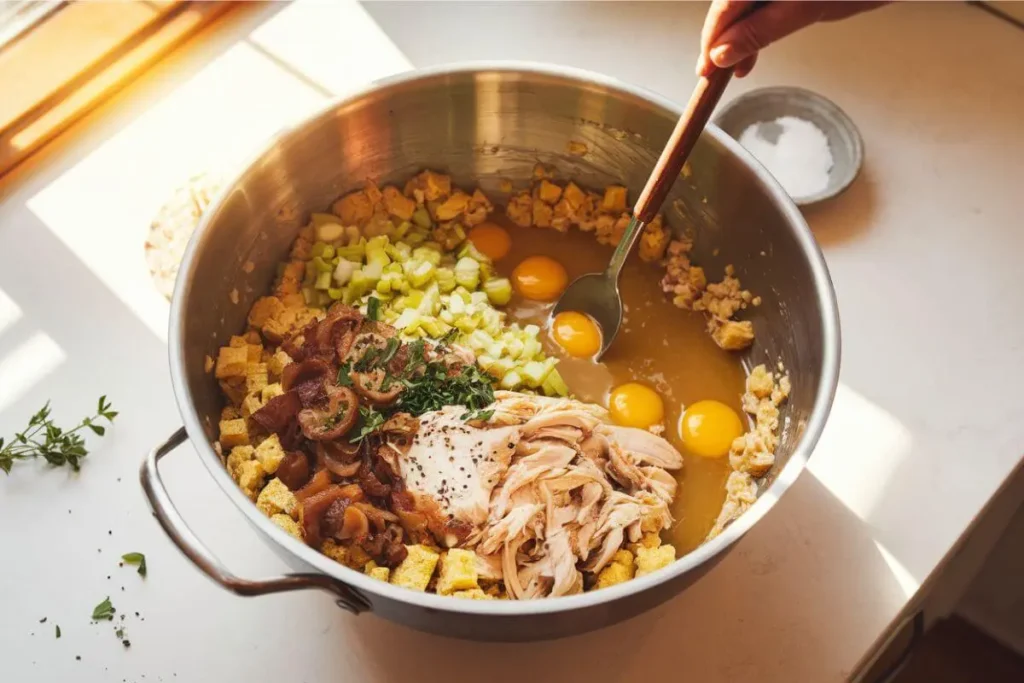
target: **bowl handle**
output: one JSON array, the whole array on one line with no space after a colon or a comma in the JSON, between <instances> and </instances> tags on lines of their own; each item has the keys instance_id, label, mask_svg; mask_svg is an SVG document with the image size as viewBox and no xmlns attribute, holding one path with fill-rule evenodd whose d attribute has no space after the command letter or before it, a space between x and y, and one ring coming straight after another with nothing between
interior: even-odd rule
<instances>
[{"instance_id":1,"label":"bowl handle","mask_svg":"<svg viewBox=\"0 0 1024 683\"><path fill-rule=\"evenodd\" d=\"M333 593L339 606L355 615L371 609L370 603L350 586L325 575L309 573L289 574L274 578L255 580L243 579L234 575L218 561L193 533L172 503L158 471L157 462L187 440L185 428L179 428L170 438L149 452L140 469L140 479L144 492L159 523L173 542L201 571L218 584L239 595L252 596L314 588Z\"/></svg>"}]
</instances>

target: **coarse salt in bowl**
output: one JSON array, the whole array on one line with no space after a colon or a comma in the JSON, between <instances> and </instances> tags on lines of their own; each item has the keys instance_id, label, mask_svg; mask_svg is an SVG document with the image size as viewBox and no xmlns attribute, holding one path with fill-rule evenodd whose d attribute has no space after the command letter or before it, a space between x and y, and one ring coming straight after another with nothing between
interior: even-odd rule
<instances>
[{"instance_id":1,"label":"coarse salt in bowl","mask_svg":"<svg viewBox=\"0 0 1024 683\"><path fill-rule=\"evenodd\" d=\"M858 174L863 159L863 143L855 124L838 106L818 94L798 88L776 87L751 91L735 99L722 108L715 118L715 123L747 149L779 182L797 205L807 206L838 195L848 187Z\"/></svg>"}]
</instances>

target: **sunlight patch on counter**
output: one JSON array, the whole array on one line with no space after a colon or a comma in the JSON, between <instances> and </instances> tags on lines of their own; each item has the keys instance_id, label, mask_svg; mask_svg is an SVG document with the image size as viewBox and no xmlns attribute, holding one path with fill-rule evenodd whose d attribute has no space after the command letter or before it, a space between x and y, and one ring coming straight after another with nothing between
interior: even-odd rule
<instances>
[{"instance_id":1,"label":"sunlight patch on counter","mask_svg":"<svg viewBox=\"0 0 1024 683\"><path fill-rule=\"evenodd\" d=\"M142 106L126 125L28 201L28 208L98 276L161 340L166 340L168 304L153 285L145 259L144 246L149 226L160 208L192 176L202 171L227 172L252 156L270 136L286 124L307 113L324 101L324 96L248 44L238 43L185 80L147 109ZM129 100L123 103L121 116L133 106Z\"/></svg>"},{"instance_id":2,"label":"sunlight patch on counter","mask_svg":"<svg viewBox=\"0 0 1024 683\"><path fill-rule=\"evenodd\" d=\"M51 373L66 360L66 354L51 337L40 331L33 334L11 352L0 359L0 413L13 405L44 378Z\"/></svg>"}]
</instances>

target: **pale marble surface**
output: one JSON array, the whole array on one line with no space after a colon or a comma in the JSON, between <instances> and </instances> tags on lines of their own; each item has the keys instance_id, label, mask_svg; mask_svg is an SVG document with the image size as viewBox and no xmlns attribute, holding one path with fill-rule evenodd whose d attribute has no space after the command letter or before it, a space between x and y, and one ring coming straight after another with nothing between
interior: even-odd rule
<instances>
[{"instance_id":1,"label":"pale marble surface","mask_svg":"<svg viewBox=\"0 0 1024 683\"><path fill-rule=\"evenodd\" d=\"M25 465L0 481L5 569L0 591L5 680L289 681L420 680L564 680L833 681L852 674L902 612L1022 457L1024 403L1024 324L1016 314L1024 305L1019 262L1024 244L1020 194L1024 149L1019 123L1024 106L1024 33L960 4L898 6L805 33L773 47L750 78L733 84L727 97L759 85L792 84L813 89L838 102L860 126L867 147L864 172L847 195L808 214L836 283L843 326L843 384L811 469L714 571L672 602L628 623L582 637L535 645L473 645L413 633L370 616L351 619L319 595L283 595L247 600L227 594L199 574L166 540L146 509L135 475L143 453L179 425L166 367L166 304L150 287L141 252L148 220L175 183L210 164L232 164L269 133L336 92L403 69L459 60L511 58L555 62L602 71L683 100L690 91L702 4L441 4L422 2L277 6L255 10L161 67L74 129L0 190L0 434L11 434L48 397L66 422L78 417L106 392L123 415L78 478ZM184 515L228 566L246 576L272 575L283 566L252 534L187 448L166 459L165 478ZM125 652L107 626L90 626L88 614L108 594L127 618L131 649ZM116 566L117 555L145 551L151 568L147 580Z\"/></svg>"}]
</instances>

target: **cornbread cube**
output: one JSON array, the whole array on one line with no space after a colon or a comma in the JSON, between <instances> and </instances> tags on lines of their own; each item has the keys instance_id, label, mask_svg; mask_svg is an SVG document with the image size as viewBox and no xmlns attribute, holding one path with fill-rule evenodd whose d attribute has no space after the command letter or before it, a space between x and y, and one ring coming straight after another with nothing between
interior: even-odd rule
<instances>
[{"instance_id":1,"label":"cornbread cube","mask_svg":"<svg viewBox=\"0 0 1024 683\"><path fill-rule=\"evenodd\" d=\"M362 226L373 216L373 205L367 194L363 191L355 191L343 197L334 203L332 209L334 213L340 217L344 226Z\"/></svg>"},{"instance_id":2,"label":"cornbread cube","mask_svg":"<svg viewBox=\"0 0 1024 683\"><path fill-rule=\"evenodd\" d=\"M248 322L251 327L260 328L269 320L278 317L285 307L279 298L271 296L267 296L259 299L253 304L248 316Z\"/></svg>"},{"instance_id":3,"label":"cornbread cube","mask_svg":"<svg viewBox=\"0 0 1024 683\"><path fill-rule=\"evenodd\" d=\"M658 215L651 223L646 226L642 235L639 248L639 253L641 260L648 262L660 261L665 255L671 236L669 230L663 226L661 215Z\"/></svg>"},{"instance_id":4,"label":"cornbread cube","mask_svg":"<svg viewBox=\"0 0 1024 683\"><path fill-rule=\"evenodd\" d=\"M241 413L239 409L233 406L225 406L222 410L220 420L223 421L237 419L241 417Z\"/></svg>"},{"instance_id":5,"label":"cornbread cube","mask_svg":"<svg viewBox=\"0 0 1024 683\"><path fill-rule=\"evenodd\" d=\"M439 554L427 546L419 545L407 545L408 555L393 571L390 580L392 584L419 591L425 591L432 577L439 559Z\"/></svg>"},{"instance_id":6,"label":"cornbread cube","mask_svg":"<svg viewBox=\"0 0 1024 683\"><path fill-rule=\"evenodd\" d=\"M597 581L594 586L594 590L605 588L634 579L635 567L631 561L628 565L618 562L612 562L605 567L598 575Z\"/></svg>"},{"instance_id":7,"label":"cornbread cube","mask_svg":"<svg viewBox=\"0 0 1024 683\"><path fill-rule=\"evenodd\" d=\"M257 460L247 460L238 465L237 470L238 475L237 480L238 485L249 498L255 500L260 490L263 486L266 474L261 465Z\"/></svg>"},{"instance_id":8,"label":"cornbread cube","mask_svg":"<svg viewBox=\"0 0 1024 683\"><path fill-rule=\"evenodd\" d=\"M422 184L424 189L425 198L429 201L441 199L451 194L451 177L428 170L421 173L418 178L422 180Z\"/></svg>"},{"instance_id":9,"label":"cornbread cube","mask_svg":"<svg viewBox=\"0 0 1024 683\"><path fill-rule=\"evenodd\" d=\"M380 566L371 560L364 567L364 573L373 578L381 581L388 582L390 575L390 569L386 567Z\"/></svg>"},{"instance_id":10,"label":"cornbread cube","mask_svg":"<svg viewBox=\"0 0 1024 683\"><path fill-rule=\"evenodd\" d=\"M261 363L263 349L262 344L247 344L247 364Z\"/></svg>"},{"instance_id":11,"label":"cornbread cube","mask_svg":"<svg viewBox=\"0 0 1024 683\"><path fill-rule=\"evenodd\" d=\"M265 403L276 397L281 395L284 393L282 385L279 383L273 383L264 387L261 393L261 401Z\"/></svg>"},{"instance_id":12,"label":"cornbread cube","mask_svg":"<svg viewBox=\"0 0 1024 683\"><path fill-rule=\"evenodd\" d=\"M232 404L239 406L247 394L245 390L245 376L219 380L218 383L222 391Z\"/></svg>"},{"instance_id":13,"label":"cornbread cube","mask_svg":"<svg viewBox=\"0 0 1024 683\"><path fill-rule=\"evenodd\" d=\"M443 595L479 587L476 566L476 555L473 551L461 549L451 549L444 554L441 559L441 567L437 584L437 593Z\"/></svg>"},{"instance_id":14,"label":"cornbread cube","mask_svg":"<svg viewBox=\"0 0 1024 683\"><path fill-rule=\"evenodd\" d=\"M211 356L207 355L204 358L204 371L208 374L212 372L215 366L215 363Z\"/></svg>"},{"instance_id":15,"label":"cornbread cube","mask_svg":"<svg viewBox=\"0 0 1024 683\"><path fill-rule=\"evenodd\" d=\"M246 445L234 447L230 452L226 460L225 466L228 471L230 476L237 482L238 478L238 470L240 465L245 462L254 459L255 450L252 446Z\"/></svg>"},{"instance_id":16,"label":"cornbread cube","mask_svg":"<svg viewBox=\"0 0 1024 683\"><path fill-rule=\"evenodd\" d=\"M601 207L602 211L618 213L626 210L627 189L624 186L613 185L606 187L602 200Z\"/></svg>"},{"instance_id":17,"label":"cornbread cube","mask_svg":"<svg viewBox=\"0 0 1024 683\"><path fill-rule=\"evenodd\" d=\"M637 549L635 577L639 577L648 574L665 567L672 563L675 559L675 548L671 545L666 544L653 549L641 548Z\"/></svg>"},{"instance_id":18,"label":"cornbread cube","mask_svg":"<svg viewBox=\"0 0 1024 683\"><path fill-rule=\"evenodd\" d=\"M269 373L272 377L280 377L285 367L293 361L285 351L276 351L267 364Z\"/></svg>"},{"instance_id":19,"label":"cornbread cube","mask_svg":"<svg viewBox=\"0 0 1024 683\"><path fill-rule=\"evenodd\" d=\"M255 392L245 397L242 403L241 410L241 415L248 417L260 409L263 405L260 392Z\"/></svg>"},{"instance_id":20,"label":"cornbread cube","mask_svg":"<svg viewBox=\"0 0 1024 683\"><path fill-rule=\"evenodd\" d=\"M358 570L365 567L365 566L371 559L364 549L357 545L348 546L346 559L344 563L351 568Z\"/></svg>"},{"instance_id":21,"label":"cornbread cube","mask_svg":"<svg viewBox=\"0 0 1024 683\"><path fill-rule=\"evenodd\" d=\"M511 221L518 226L523 227L530 227L533 222L533 200L530 194L526 192L521 192L510 197L505 210L506 214Z\"/></svg>"},{"instance_id":22,"label":"cornbread cube","mask_svg":"<svg viewBox=\"0 0 1024 683\"><path fill-rule=\"evenodd\" d=\"M300 540L303 540L303 534L301 528L298 523L289 516L284 514L278 514L271 517L270 520L291 535Z\"/></svg>"},{"instance_id":23,"label":"cornbread cube","mask_svg":"<svg viewBox=\"0 0 1024 683\"><path fill-rule=\"evenodd\" d=\"M764 364L760 364L753 368L747 378L746 383L746 390L758 398L764 398L769 396L774 388L774 378L773 373L769 372Z\"/></svg>"},{"instance_id":24,"label":"cornbread cube","mask_svg":"<svg viewBox=\"0 0 1024 683\"><path fill-rule=\"evenodd\" d=\"M562 188L544 178L539 185L538 193L539 199L548 204L553 205L558 202L563 192Z\"/></svg>"},{"instance_id":25,"label":"cornbread cube","mask_svg":"<svg viewBox=\"0 0 1024 683\"><path fill-rule=\"evenodd\" d=\"M749 321L722 321L712 319L709 325L712 337L718 346L725 350L742 350L751 345L754 339L753 323Z\"/></svg>"},{"instance_id":26,"label":"cornbread cube","mask_svg":"<svg viewBox=\"0 0 1024 683\"><path fill-rule=\"evenodd\" d=\"M344 546L339 545L334 541L330 539L323 541L320 550L321 553L341 564L347 564L348 558L348 549Z\"/></svg>"},{"instance_id":27,"label":"cornbread cube","mask_svg":"<svg viewBox=\"0 0 1024 683\"><path fill-rule=\"evenodd\" d=\"M437 207L434 216L437 221L451 221L463 213L467 208L470 200L470 196L461 191L457 191Z\"/></svg>"},{"instance_id":28,"label":"cornbread cube","mask_svg":"<svg viewBox=\"0 0 1024 683\"><path fill-rule=\"evenodd\" d=\"M544 228L551 227L554 214L553 208L549 205L539 199L534 199L532 207L532 222L535 227L540 227Z\"/></svg>"},{"instance_id":29,"label":"cornbread cube","mask_svg":"<svg viewBox=\"0 0 1024 683\"><path fill-rule=\"evenodd\" d=\"M382 199L385 207L388 213L403 220L410 220L417 206L414 201L406 197L394 186L386 186L382 192Z\"/></svg>"},{"instance_id":30,"label":"cornbread cube","mask_svg":"<svg viewBox=\"0 0 1024 683\"><path fill-rule=\"evenodd\" d=\"M244 377L248 360L246 344L240 347L230 346L221 347L218 353L218 357L216 365L215 377L219 379L225 379L235 377Z\"/></svg>"},{"instance_id":31,"label":"cornbread cube","mask_svg":"<svg viewBox=\"0 0 1024 683\"><path fill-rule=\"evenodd\" d=\"M232 448L236 446L249 444L249 437L247 425L245 419L240 418L219 422L220 436L219 442L223 448Z\"/></svg>"},{"instance_id":32,"label":"cornbread cube","mask_svg":"<svg viewBox=\"0 0 1024 683\"><path fill-rule=\"evenodd\" d=\"M246 389L247 393L260 392L268 383L268 371L267 364L256 362L249 362L246 369ZM260 352L262 347L256 347L250 346L247 348L260 348Z\"/></svg>"},{"instance_id":33,"label":"cornbread cube","mask_svg":"<svg viewBox=\"0 0 1024 683\"><path fill-rule=\"evenodd\" d=\"M468 226L472 227L486 220L494 209L493 205L484 193L479 189L475 189L463 217L463 222Z\"/></svg>"},{"instance_id":34,"label":"cornbread cube","mask_svg":"<svg viewBox=\"0 0 1024 683\"><path fill-rule=\"evenodd\" d=\"M255 458L260 462L264 469L268 474L272 474L276 472L281 461L285 456L285 452L281 445L277 434L272 434L255 448Z\"/></svg>"},{"instance_id":35,"label":"cornbread cube","mask_svg":"<svg viewBox=\"0 0 1024 683\"><path fill-rule=\"evenodd\" d=\"M481 588L478 587L466 590L456 591L450 594L451 597L463 599L478 600L490 600L495 599L495 597L484 592Z\"/></svg>"},{"instance_id":36,"label":"cornbread cube","mask_svg":"<svg viewBox=\"0 0 1024 683\"><path fill-rule=\"evenodd\" d=\"M233 348L245 348L249 343L248 339L244 336L235 335L230 338L229 342L229 346Z\"/></svg>"},{"instance_id":37,"label":"cornbread cube","mask_svg":"<svg viewBox=\"0 0 1024 683\"><path fill-rule=\"evenodd\" d=\"M563 194L563 198L573 210L579 209L586 202L586 195L575 183L569 182L564 189Z\"/></svg>"},{"instance_id":38,"label":"cornbread cube","mask_svg":"<svg viewBox=\"0 0 1024 683\"><path fill-rule=\"evenodd\" d=\"M256 503L258 508L270 517L276 514L286 514L290 516L298 501L295 496L280 479L275 477L269 481L259 494Z\"/></svg>"}]
</instances>

